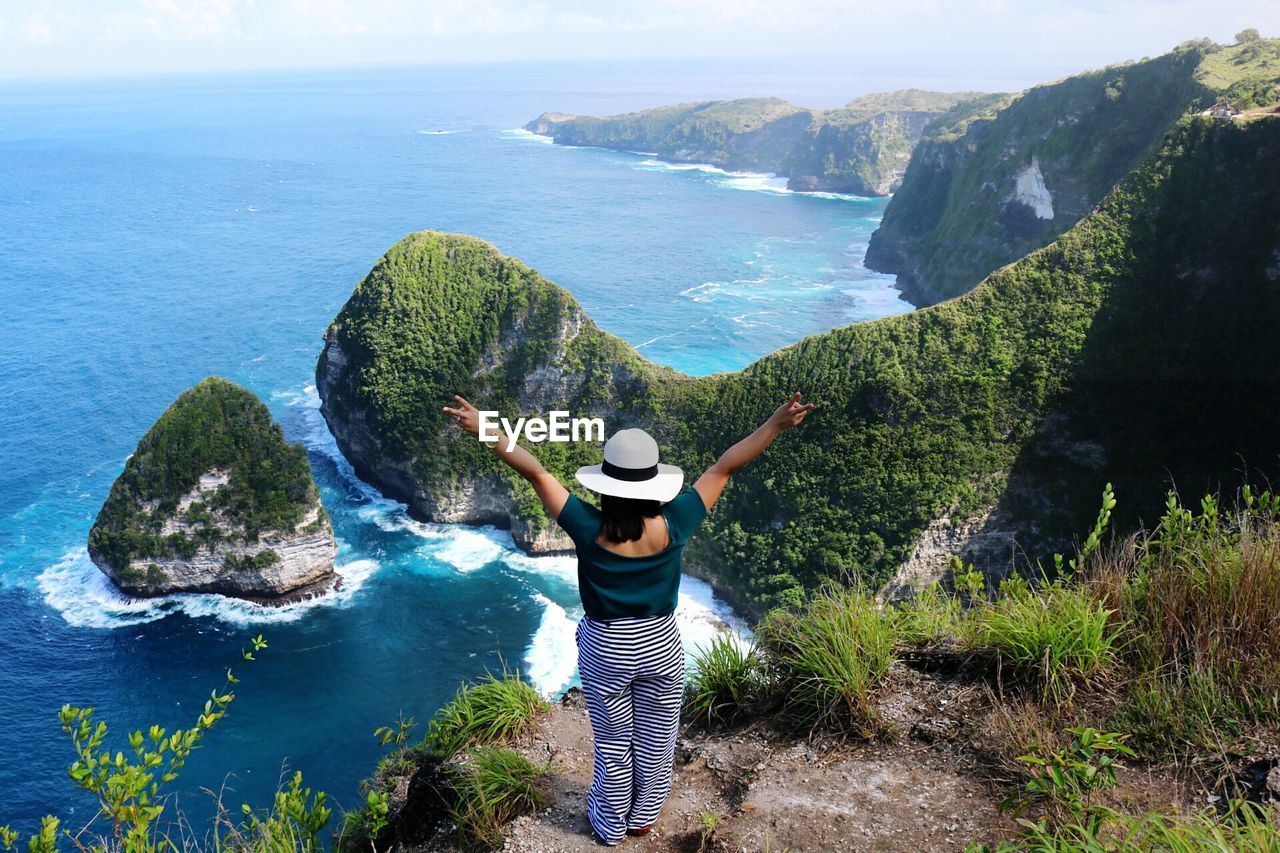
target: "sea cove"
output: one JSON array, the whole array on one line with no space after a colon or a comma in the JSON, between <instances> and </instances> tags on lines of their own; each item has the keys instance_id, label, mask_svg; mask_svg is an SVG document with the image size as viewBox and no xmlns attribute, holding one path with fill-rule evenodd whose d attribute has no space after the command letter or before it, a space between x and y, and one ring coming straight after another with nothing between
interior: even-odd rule
<instances>
[{"instance_id":1,"label":"sea cove","mask_svg":"<svg viewBox=\"0 0 1280 853\"><path fill-rule=\"evenodd\" d=\"M345 806L381 752L371 733L401 712L425 719L465 680L488 668L519 667L547 693L572 683L572 629L579 614L572 558L522 555L504 530L423 523L356 477L323 423L312 376L325 327L378 256L407 232L428 227L482 235L567 286L601 324L656 361L695 375L736 368L816 331L908 310L886 277L865 271L860 262L885 200L806 197L781 191L768 177L664 166L643 155L554 147L516 128L553 102L585 112L615 112L710 93L747 94L756 80L599 76L590 92L574 72L471 68L4 85L0 90L0 219L0 331L1 408L0 609L0 745L32 758L35 774L0 767L0 815L25 827L51 809L73 815L86 805L63 783L70 750L53 714L64 701L91 705L118 727L183 724L251 634L264 632L272 647L245 677L234 712L188 764L179 804L194 817L209 803L198 787L228 786L230 801L265 802L286 763ZM225 375L263 398L291 441L303 441L338 543L338 592L276 610L200 593L132 601L116 593L83 547L97 510L138 439L179 392L211 374ZM702 643L732 615L705 583L686 577L680 612L688 647ZM843 89L796 99L842 101L853 94Z\"/></svg>"}]
</instances>

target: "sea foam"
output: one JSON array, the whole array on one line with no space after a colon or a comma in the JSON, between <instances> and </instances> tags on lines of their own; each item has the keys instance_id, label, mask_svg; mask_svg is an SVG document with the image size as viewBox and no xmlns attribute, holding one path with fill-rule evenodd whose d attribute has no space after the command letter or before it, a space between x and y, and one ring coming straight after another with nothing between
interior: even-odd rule
<instances>
[{"instance_id":1,"label":"sea foam","mask_svg":"<svg viewBox=\"0 0 1280 853\"><path fill-rule=\"evenodd\" d=\"M734 171L703 163L677 163L649 158L633 163L635 168L648 171L686 172L691 171L702 172L712 176L722 185L734 189L844 201L867 201L867 197L852 194L828 192L804 192L788 189L788 178L769 172Z\"/></svg>"},{"instance_id":2,"label":"sea foam","mask_svg":"<svg viewBox=\"0 0 1280 853\"><path fill-rule=\"evenodd\" d=\"M502 138L549 144L555 143L553 137L547 135L537 134L523 128L514 128L498 132ZM564 147L578 147L576 146L561 146Z\"/></svg>"},{"instance_id":3,"label":"sea foam","mask_svg":"<svg viewBox=\"0 0 1280 853\"><path fill-rule=\"evenodd\" d=\"M566 609L541 593L534 595L534 600L544 607L539 625L524 655L525 674L539 692L546 696L552 696L561 692L572 684L576 675L577 662L575 634L577 621L580 617L580 610L572 619Z\"/></svg>"},{"instance_id":4,"label":"sea foam","mask_svg":"<svg viewBox=\"0 0 1280 853\"><path fill-rule=\"evenodd\" d=\"M243 626L297 621L314 608L346 605L378 567L376 560L360 559L334 566L341 580L341 589L316 597L279 606L262 605L240 599L206 593L182 593L146 598L134 598L123 593L95 566L84 548L68 551L59 561L44 570L36 579L46 603L60 614L68 624L78 627L110 629L150 622L180 611L193 618L212 617L226 623Z\"/></svg>"},{"instance_id":5,"label":"sea foam","mask_svg":"<svg viewBox=\"0 0 1280 853\"><path fill-rule=\"evenodd\" d=\"M534 593L534 599L544 607L539 625L524 655L525 673L542 695L553 696L578 683L575 631L583 612L580 607L566 608L540 593ZM686 656L686 667L691 667L699 650L707 648L716 636L727 636L737 645L744 648L751 643L751 631L745 622L735 615L726 603L716 598L712 587L702 580L684 574L682 578L676 615Z\"/></svg>"}]
</instances>

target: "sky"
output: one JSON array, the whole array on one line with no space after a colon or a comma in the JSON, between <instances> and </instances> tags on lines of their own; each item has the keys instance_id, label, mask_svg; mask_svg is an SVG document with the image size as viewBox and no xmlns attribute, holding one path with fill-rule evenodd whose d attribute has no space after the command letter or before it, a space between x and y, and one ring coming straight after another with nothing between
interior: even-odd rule
<instances>
[{"instance_id":1,"label":"sky","mask_svg":"<svg viewBox=\"0 0 1280 853\"><path fill-rule=\"evenodd\" d=\"M1280 35L1279 0L889 0L543 0L137 0L0 0L0 79L288 68L556 60L820 59L868 71L877 67L929 71L952 69L1039 80L1119 61L1156 55L1189 38L1206 36L1223 43L1248 26L1268 36Z\"/></svg>"}]
</instances>

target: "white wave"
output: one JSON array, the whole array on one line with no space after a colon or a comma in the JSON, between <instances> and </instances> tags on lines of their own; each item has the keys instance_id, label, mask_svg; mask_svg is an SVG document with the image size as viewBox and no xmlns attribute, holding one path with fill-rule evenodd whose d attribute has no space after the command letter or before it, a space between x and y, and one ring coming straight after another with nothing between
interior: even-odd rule
<instances>
[{"instance_id":1,"label":"white wave","mask_svg":"<svg viewBox=\"0 0 1280 853\"><path fill-rule=\"evenodd\" d=\"M539 593L534 595L534 599L544 607L540 623L525 654L525 674L542 695L551 696L559 694L573 683L577 668L575 635L578 613L572 619L563 607Z\"/></svg>"},{"instance_id":2,"label":"white wave","mask_svg":"<svg viewBox=\"0 0 1280 853\"><path fill-rule=\"evenodd\" d=\"M502 559L511 550L502 540L504 532L489 526L474 528L457 526L448 528L443 532L444 546L435 551L432 556L447 563L460 572L466 573L478 570ZM505 534L508 540L511 535Z\"/></svg>"},{"instance_id":3,"label":"white wave","mask_svg":"<svg viewBox=\"0 0 1280 853\"><path fill-rule=\"evenodd\" d=\"M551 136L534 133L524 128L514 128L508 130L500 131L500 135L505 138L512 139L549 144L553 144L555 140ZM575 147L573 146L564 146L567 147Z\"/></svg>"},{"instance_id":4,"label":"white wave","mask_svg":"<svg viewBox=\"0 0 1280 853\"><path fill-rule=\"evenodd\" d=\"M687 659L690 663L699 648L706 648L715 637L726 634L738 644L745 647L751 642L752 633L747 623L735 614L728 604L715 596L714 589L706 581L683 574L676 614Z\"/></svg>"},{"instance_id":5,"label":"white wave","mask_svg":"<svg viewBox=\"0 0 1280 853\"><path fill-rule=\"evenodd\" d=\"M298 390L272 392L272 398L284 400L287 406L301 408L302 414L301 419L304 429L301 441L307 449L329 458L335 465L341 477L357 489L368 505L357 513L370 520L381 513L403 512L407 514L407 505L385 496L375 487L359 478L351 464L341 452L320 410L321 400L315 386L309 384Z\"/></svg>"},{"instance_id":6,"label":"white wave","mask_svg":"<svg viewBox=\"0 0 1280 853\"><path fill-rule=\"evenodd\" d=\"M417 133L421 135L433 136L450 135L468 132L464 130L442 130L418 130Z\"/></svg>"},{"instance_id":7,"label":"white wave","mask_svg":"<svg viewBox=\"0 0 1280 853\"><path fill-rule=\"evenodd\" d=\"M341 589L310 599L276 607L208 593L181 593L151 598L134 598L124 594L94 565L84 548L72 549L37 577L37 582L47 604L59 613L68 624L78 627L110 629L150 622L180 611L191 617L212 617L224 622L242 626L296 621L311 609L346 605L380 565L372 559L356 560L335 566L335 570L342 579Z\"/></svg>"},{"instance_id":8,"label":"white wave","mask_svg":"<svg viewBox=\"0 0 1280 853\"><path fill-rule=\"evenodd\" d=\"M725 185L735 189L776 193L792 193L787 187L787 179L769 174L753 175L734 176L724 181Z\"/></svg>"},{"instance_id":9,"label":"white wave","mask_svg":"<svg viewBox=\"0 0 1280 853\"><path fill-rule=\"evenodd\" d=\"M528 574L547 577L553 577L576 588L577 584L577 558L572 555L553 555L533 556L514 550L503 557L504 563L510 568Z\"/></svg>"},{"instance_id":10,"label":"white wave","mask_svg":"<svg viewBox=\"0 0 1280 853\"><path fill-rule=\"evenodd\" d=\"M718 177L721 185L734 189L846 201L865 201L869 198L850 194L819 191L806 192L789 189L787 178L772 172L760 172L728 170L707 163L676 163L650 158L636 162L633 167L647 171L668 171L672 172L699 171Z\"/></svg>"}]
</instances>

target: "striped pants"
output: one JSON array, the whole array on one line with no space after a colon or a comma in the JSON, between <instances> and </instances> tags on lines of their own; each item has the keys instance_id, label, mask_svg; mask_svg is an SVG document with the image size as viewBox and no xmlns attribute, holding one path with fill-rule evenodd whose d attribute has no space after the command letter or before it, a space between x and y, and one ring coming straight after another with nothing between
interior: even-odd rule
<instances>
[{"instance_id":1,"label":"striped pants","mask_svg":"<svg viewBox=\"0 0 1280 853\"><path fill-rule=\"evenodd\" d=\"M597 836L610 845L620 842L628 829L638 829L654 823L670 791L683 688L684 655L674 614L664 616L628 618L600 622L584 616L576 631L581 680L594 738L594 781L588 793L588 819Z\"/></svg>"}]
</instances>

